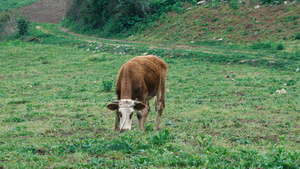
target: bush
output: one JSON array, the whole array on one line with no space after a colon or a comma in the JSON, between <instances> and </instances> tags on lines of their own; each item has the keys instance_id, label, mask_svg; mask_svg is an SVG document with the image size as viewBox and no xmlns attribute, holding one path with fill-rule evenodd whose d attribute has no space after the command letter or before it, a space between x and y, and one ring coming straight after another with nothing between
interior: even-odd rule
<instances>
[{"instance_id":1,"label":"bush","mask_svg":"<svg viewBox=\"0 0 300 169\"><path fill-rule=\"evenodd\" d=\"M6 11L4 12L0 12L0 40L5 38L8 35L10 35L14 33L17 29L16 18L18 17L15 12L10 11Z\"/></svg>"},{"instance_id":2,"label":"bush","mask_svg":"<svg viewBox=\"0 0 300 169\"><path fill-rule=\"evenodd\" d=\"M271 49L272 46L270 42L254 42L256 43L252 44L251 48L255 50L260 49Z\"/></svg>"},{"instance_id":3,"label":"bush","mask_svg":"<svg viewBox=\"0 0 300 169\"><path fill-rule=\"evenodd\" d=\"M300 32L297 32L294 36L294 37L296 40L300 40Z\"/></svg>"},{"instance_id":4,"label":"bush","mask_svg":"<svg viewBox=\"0 0 300 169\"><path fill-rule=\"evenodd\" d=\"M276 49L279 50L284 50L284 45L280 43L279 45L278 43Z\"/></svg>"},{"instance_id":5,"label":"bush","mask_svg":"<svg viewBox=\"0 0 300 169\"><path fill-rule=\"evenodd\" d=\"M29 21L22 17L18 19L17 24L18 32L19 36L22 36L26 34L27 32L28 34L29 24L30 24Z\"/></svg>"}]
</instances>

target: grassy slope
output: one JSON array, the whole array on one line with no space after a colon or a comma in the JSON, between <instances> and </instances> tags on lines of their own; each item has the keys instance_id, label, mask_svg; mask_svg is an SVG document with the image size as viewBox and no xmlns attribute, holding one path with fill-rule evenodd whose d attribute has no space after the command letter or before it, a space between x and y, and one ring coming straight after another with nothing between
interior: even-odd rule
<instances>
[{"instance_id":1,"label":"grassy slope","mask_svg":"<svg viewBox=\"0 0 300 169\"><path fill-rule=\"evenodd\" d=\"M41 0L20 0L22 1L18 0L1 0L0 7L0 11L3 11L7 9L16 9L24 6L29 5L35 2L39 1Z\"/></svg>"},{"instance_id":2,"label":"grassy slope","mask_svg":"<svg viewBox=\"0 0 300 169\"><path fill-rule=\"evenodd\" d=\"M18 41L0 43L1 54L0 73L0 167L9 168L21 167L28 168L48 167L52 168L77 167L171 167L189 167L196 166L212 168L251 167L256 168L263 167L267 168L283 166L287 168L300 166L300 134L299 98L300 78L295 71L296 67L283 69L277 66L259 64L255 67L239 63L224 64L228 61L219 59L227 56L248 57L252 56L253 52L238 51L228 52L225 47L218 50L221 54L214 54L201 49L195 52L166 49L160 49L153 46L106 41L81 37L80 39L59 31L55 25L42 25L49 33L44 33L38 30L30 30L42 41L38 43L25 43ZM153 105L146 124L146 131L136 131L138 119L134 118L133 126L134 130L120 134L112 131L114 121L113 112L109 112L105 107L108 102L115 99L114 91L103 92L102 80L115 81L118 70L128 59L145 52L162 56L168 66L166 107L161 124L161 132L155 132L151 130L155 116ZM294 54L277 51L276 55L272 51L257 50L255 55L267 58ZM274 92L283 87L288 94L281 94ZM288 63L294 66L299 65L299 59ZM98 51L94 49L100 44L105 45Z\"/></svg>"},{"instance_id":3,"label":"grassy slope","mask_svg":"<svg viewBox=\"0 0 300 169\"><path fill-rule=\"evenodd\" d=\"M152 26L146 29L146 31L141 35L132 36L128 39L137 40L168 42L175 42L188 43L192 41L196 43L203 41L212 41L215 36L216 39L223 38L223 42L249 42L261 40L262 41L281 41L285 40L289 41L294 40L296 32L300 32L300 12L299 10L300 4L294 5L282 5L274 6L266 5L256 10L253 5L249 6L238 4L238 9L233 9L227 4L219 3L214 6L212 4L196 6L189 10L184 14L170 13L163 17Z\"/></svg>"}]
</instances>

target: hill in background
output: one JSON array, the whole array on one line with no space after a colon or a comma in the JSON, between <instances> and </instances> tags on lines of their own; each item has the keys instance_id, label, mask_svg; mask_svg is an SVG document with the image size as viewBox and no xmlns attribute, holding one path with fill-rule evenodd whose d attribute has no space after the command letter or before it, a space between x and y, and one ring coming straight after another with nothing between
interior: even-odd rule
<instances>
[{"instance_id":1,"label":"hill in background","mask_svg":"<svg viewBox=\"0 0 300 169\"><path fill-rule=\"evenodd\" d=\"M265 5L261 6L253 5L225 3L219 2L220 3L207 2L200 5L192 5L192 3L185 3L179 12L175 10L171 10L171 12L163 13L158 20L145 24L138 21L133 27L115 34L109 33L102 33L106 30L99 26L92 29L85 29L90 26L82 23L62 24L74 31L89 35L119 38L123 38L131 40L139 40L157 42L163 42L198 43L213 40L227 42L240 42L265 41L287 41L300 39L300 4L296 1L275 5ZM67 0L44 0L19 8L31 21L42 23L53 23L60 24L61 18L65 17L67 9Z\"/></svg>"},{"instance_id":2,"label":"hill in background","mask_svg":"<svg viewBox=\"0 0 300 169\"><path fill-rule=\"evenodd\" d=\"M228 42L242 42L263 41L270 40L275 41L300 39L300 4L291 4L274 5L260 6L257 10L254 6L238 5L238 9L233 9L227 4L220 4L214 7L208 7L208 5L196 6L193 7L184 14L178 14L174 12L169 13L158 21L152 26L146 29L145 33L141 36L139 35L130 37L133 40L160 41L168 41L177 42L179 41L196 43L200 41L215 40L220 40Z\"/></svg>"},{"instance_id":3,"label":"hill in background","mask_svg":"<svg viewBox=\"0 0 300 169\"><path fill-rule=\"evenodd\" d=\"M61 20L65 15L66 11L66 8L67 0L43 0L45 1L40 1L27 6L21 7L19 10L23 12L25 16L29 18L32 21L42 23L54 23L59 24Z\"/></svg>"}]
</instances>

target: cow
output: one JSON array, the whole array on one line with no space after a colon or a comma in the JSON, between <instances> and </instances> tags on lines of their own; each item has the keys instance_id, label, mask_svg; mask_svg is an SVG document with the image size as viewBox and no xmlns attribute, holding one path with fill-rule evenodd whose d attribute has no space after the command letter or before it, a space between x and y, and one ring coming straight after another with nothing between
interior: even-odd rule
<instances>
[{"instance_id":1,"label":"cow","mask_svg":"<svg viewBox=\"0 0 300 169\"><path fill-rule=\"evenodd\" d=\"M139 131L140 130L144 129L144 124L148 115L150 112L149 100L154 98L155 108L157 114L155 122L154 130L158 130L162 114L165 107L165 94L166 80L167 66L165 62L156 56L152 55L145 56L139 56L135 57L124 64L119 71L116 82L115 90L117 96L117 100L107 105L107 108L111 110L116 110L115 131L120 131L131 130L131 127L133 112L135 108L137 116L139 122L138 127Z\"/></svg>"}]
</instances>

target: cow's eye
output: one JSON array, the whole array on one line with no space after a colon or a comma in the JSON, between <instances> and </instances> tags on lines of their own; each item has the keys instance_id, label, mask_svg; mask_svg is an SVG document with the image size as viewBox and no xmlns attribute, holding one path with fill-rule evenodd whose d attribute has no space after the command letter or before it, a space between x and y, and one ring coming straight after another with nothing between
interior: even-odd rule
<instances>
[{"instance_id":1,"label":"cow's eye","mask_svg":"<svg viewBox=\"0 0 300 169\"><path fill-rule=\"evenodd\" d=\"M133 112L131 112L130 116L130 120L131 118L132 120Z\"/></svg>"},{"instance_id":2,"label":"cow's eye","mask_svg":"<svg viewBox=\"0 0 300 169\"><path fill-rule=\"evenodd\" d=\"M122 113L119 113L119 117L122 118Z\"/></svg>"}]
</instances>

